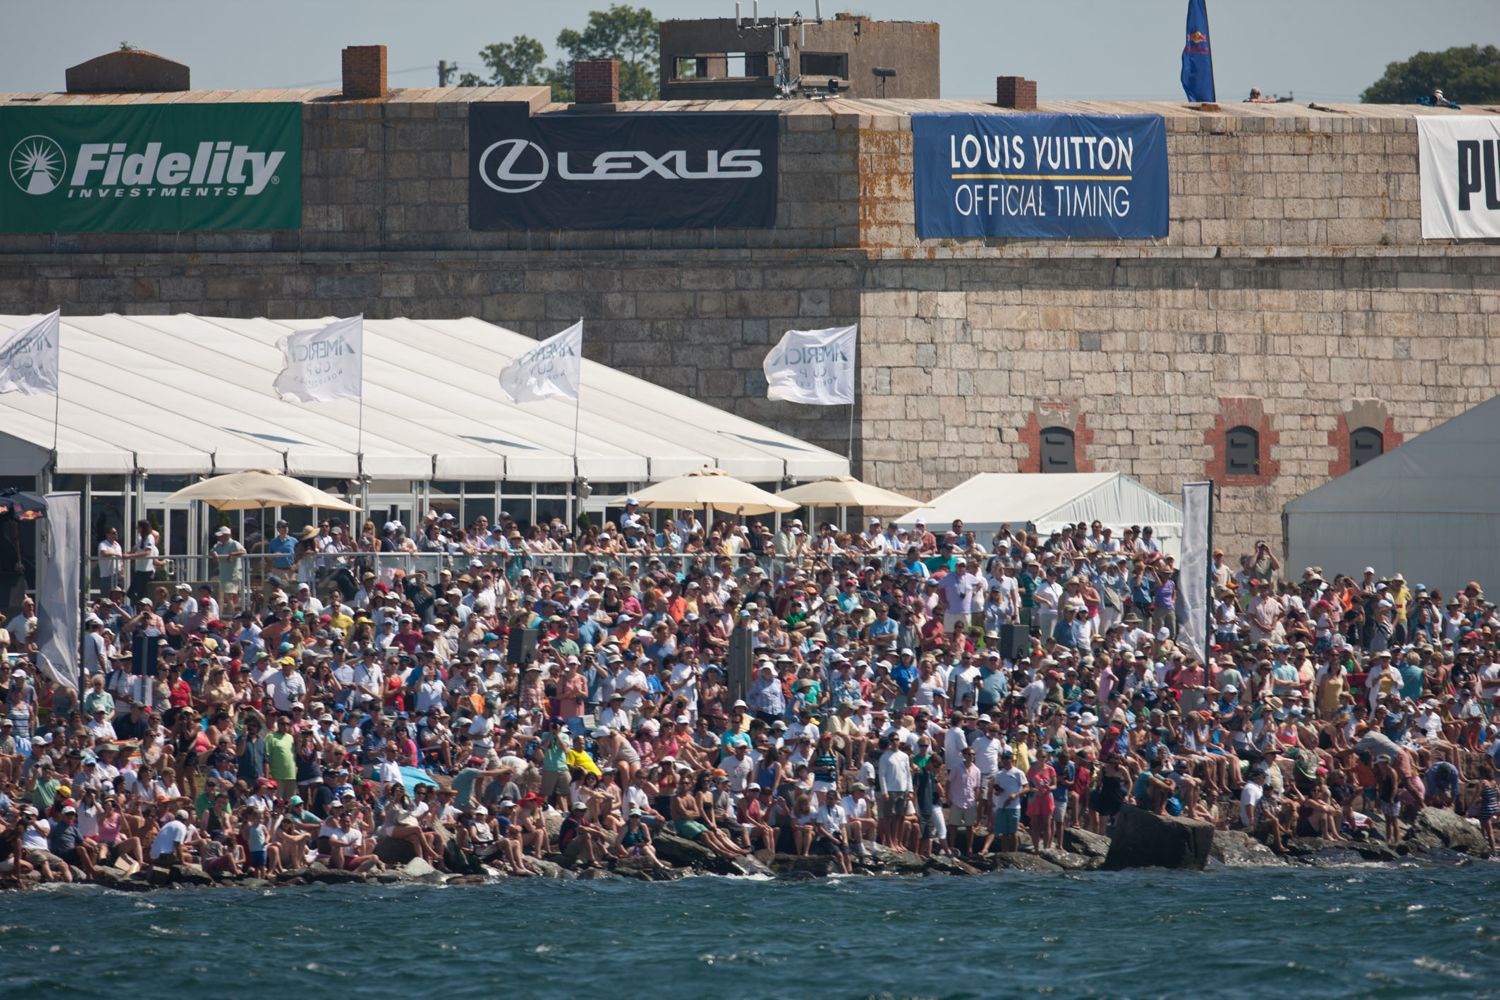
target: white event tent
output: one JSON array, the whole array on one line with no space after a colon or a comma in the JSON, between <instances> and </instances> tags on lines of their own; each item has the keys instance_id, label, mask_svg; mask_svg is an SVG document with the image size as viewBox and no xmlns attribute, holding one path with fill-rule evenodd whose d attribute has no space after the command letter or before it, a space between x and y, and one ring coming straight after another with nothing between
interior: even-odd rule
<instances>
[{"instance_id":1,"label":"white event tent","mask_svg":"<svg viewBox=\"0 0 1500 1000\"><path fill-rule=\"evenodd\" d=\"M1319 566L1328 580L1340 572L1358 577L1367 565L1383 580L1400 571L1410 588L1420 583L1448 594L1474 580L1487 590L1500 586L1500 396L1470 409L1288 503L1283 512L1287 575L1296 579L1306 567Z\"/></svg>"},{"instance_id":2,"label":"white event tent","mask_svg":"<svg viewBox=\"0 0 1500 1000\"><path fill-rule=\"evenodd\" d=\"M184 314L68 316L62 316L59 421L53 467L53 397L0 394L0 485L82 490L88 498L118 497L109 519L118 523L149 512L157 522L163 497L198 477L252 469L275 469L347 496L363 472L372 510L402 518L431 506L464 518L504 509L523 522L574 514L576 478L589 480L598 499L709 466L767 487L849 473L847 458L601 364L584 360L576 464L573 455L575 404L569 399L515 405L498 386L499 370L538 341L477 318L365 320L363 447L359 447L361 415L358 400L303 404L279 399L271 385L284 363L277 341L292 332L325 324L330 317L289 320L219 318ZM0 316L0 339L36 320L37 316ZM178 534L200 536L202 525L183 519ZM189 551L169 537L171 551Z\"/></svg>"},{"instance_id":3,"label":"white event tent","mask_svg":"<svg viewBox=\"0 0 1500 1000\"><path fill-rule=\"evenodd\" d=\"M1097 520L1114 529L1115 538L1129 525L1150 526L1164 553L1179 557L1182 515L1180 508L1118 471L1089 473L980 473L932 500L927 506L898 519L898 524L909 527L922 518L931 530L942 531L955 519L963 519L966 529L974 530L982 544L988 545L992 535L1002 527L1029 528L1044 537L1066 525Z\"/></svg>"}]
</instances>

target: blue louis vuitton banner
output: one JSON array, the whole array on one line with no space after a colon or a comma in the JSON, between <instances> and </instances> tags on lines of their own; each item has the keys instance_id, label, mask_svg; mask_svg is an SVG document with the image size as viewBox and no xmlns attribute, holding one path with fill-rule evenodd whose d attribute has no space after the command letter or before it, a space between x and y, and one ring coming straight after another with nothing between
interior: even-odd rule
<instances>
[{"instance_id":1,"label":"blue louis vuitton banner","mask_svg":"<svg viewBox=\"0 0 1500 1000\"><path fill-rule=\"evenodd\" d=\"M1088 116L1084 115L921 113L912 116L916 229L920 238L1145 239L1164 237L1168 233L1169 197L1165 127L1160 116Z\"/></svg>"}]
</instances>

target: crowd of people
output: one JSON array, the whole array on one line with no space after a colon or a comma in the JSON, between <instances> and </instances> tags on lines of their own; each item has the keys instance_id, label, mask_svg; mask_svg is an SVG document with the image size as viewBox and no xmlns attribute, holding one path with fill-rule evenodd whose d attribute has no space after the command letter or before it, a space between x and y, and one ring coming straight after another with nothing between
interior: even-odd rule
<instances>
[{"instance_id":1,"label":"crowd of people","mask_svg":"<svg viewBox=\"0 0 1500 1000\"><path fill-rule=\"evenodd\" d=\"M1500 618L1476 582L1447 595L1389 572L1287 574L1264 542L1233 563L1214 552L1207 648L1194 649L1179 621L1178 569L1148 526L1076 525L1046 537L1008 529L982 541L962 524L904 529L872 518L864 532L721 519L708 530L690 513L653 519L632 502L605 525L582 533L429 517L416 533L448 559L430 572L362 556L340 537L408 542L403 525L346 529L327 519L288 545L270 539L268 574L221 573L200 586L136 578L155 541L141 525L119 571L87 609L82 690L37 665L34 608L28 603L0 634L8 659L0 733L0 880L66 880L188 861L219 877L273 876L314 863L363 872L419 857L439 870L537 875L543 858L573 866L661 865L660 838L683 838L728 859L760 851L826 855L843 872L885 850L961 855L1060 848L1070 826L1104 834L1125 805L1246 829L1279 852L1291 836L1399 841L1422 808L1449 809L1476 822L1493 848L1500 702Z\"/></svg>"}]
</instances>

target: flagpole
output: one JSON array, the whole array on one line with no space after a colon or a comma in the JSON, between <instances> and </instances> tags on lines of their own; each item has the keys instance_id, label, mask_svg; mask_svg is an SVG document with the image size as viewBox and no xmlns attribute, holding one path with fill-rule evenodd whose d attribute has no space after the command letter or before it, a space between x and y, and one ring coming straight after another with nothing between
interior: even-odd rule
<instances>
[{"instance_id":1,"label":"flagpole","mask_svg":"<svg viewBox=\"0 0 1500 1000\"><path fill-rule=\"evenodd\" d=\"M578 453L579 431L581 404L581 364L580 366L580 377L579 381L578 392L575 396L575 413L574 428L572 452L573 453L575 469L575 477L578 473Z\"/></svg>"},{"instance_id":2,"label":"flagpole","mask_svg":"<svg viewBox=\"0 0 1500 1000\"><path fill-rule=\"evenodd\" d=\"M579 495L579 486L581 479L578 457L578 451L581 405L582 370L581 363L581 337L580 340L579 377L578 391L575 395L575 414L572 450L574 473L574 480L571 490L573 496L572 523L568 527L573 530L581 513L581 504L583 499ZM579 324L583 323L584 318L580 317Z\"/></svg>"},{"instance_id":3,"label":"flagpole","mask_svg":"<svg viewBox=\"0 0 1500 1000\"><path fill-rule=\"evenodd\" d=\"M54 391L54 432L52 450L52 457L53 469L55 473L58 460L59 428L60 416L60 370L59 372L58 386Z\"/></svg>"},{"instance_id":4,"label":"flagpole","mask_svg":"<svg viewBox=\"0 0 1500 1000\"><path fill-rule=\"evenodd\" d=\"M1213 61L1213 51L1212 34L1209 20L1208 9L1208 0L1203 0L1203 10L1205 33L1208 36L1209 46L1210 83L1213 90L1214 99L1217 103L1217 92Z\"/></svg>"}]
</instances>

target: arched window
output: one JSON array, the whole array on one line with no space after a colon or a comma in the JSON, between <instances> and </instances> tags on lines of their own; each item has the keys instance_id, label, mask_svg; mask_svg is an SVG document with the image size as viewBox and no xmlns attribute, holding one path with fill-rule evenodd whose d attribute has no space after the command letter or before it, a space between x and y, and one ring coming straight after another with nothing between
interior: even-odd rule
<instances>
[{"instance_id":1,"label":"arched window","mask_svg":"<svg viewBox=\"0 0 1500 1000\"><path fill-rule=\"evenodd\" d=\"M1228 476L1254 476L1259 474L1260 465L1259 444L1259 432L1248 426L1241 425L1230 428L1225 434L1225 471Z\"/></svg>"},{"instance_id":2,"label":"arched window","mask_svg":"<svg viewBox=\"0 0 1500 1000\"><path fill-rule=\"evenodd\" d=\"M1054 426L1042 429L1040 433L1040 450L1041 454L1040 471L1044 473L1070 473L1076 471L1075 438L1073 431L1065 427Z\"/></svg>"},{"instance_id":3,"label":"arched window","mask_svg":"<svg viewBox=\"0 0 1500 1000\"><path fill-rule=\"evenodd\" d=\"M1383 434L1377 429L1370 427L1359 427L1350 434L1349 445L1350 468L1354 469L1381 456L1383 452Z\"/></svg>"}]
</instances>

